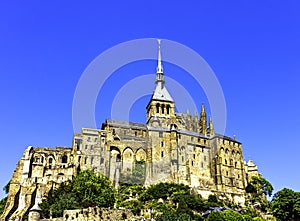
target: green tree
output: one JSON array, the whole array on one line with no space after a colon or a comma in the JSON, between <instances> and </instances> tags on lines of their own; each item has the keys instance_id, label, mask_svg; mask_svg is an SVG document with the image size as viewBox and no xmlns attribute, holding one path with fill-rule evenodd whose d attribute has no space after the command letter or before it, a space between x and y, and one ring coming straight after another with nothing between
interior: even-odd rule
<instances>
[{"instance_id":1,"label":"green tree","mask_svg":"<svg viewBox=\"0 0 300 221\"><path fill-rule=\"evenodd\" d=\"M3 212L7 201L7 197L6 197L1 200L0 201L0 216L1 216Z\"/></svg>"},{"instance_id":2,"label":"green tree","mask_svg":"<svg viewBox=\"0 0 300 221\"><path fill-rule=\"evenodd\" d=\"M166 199L172 195L173 193L182 191L183 192L187 194L189 194L190 190L190 187L183 184L167 183L159 183L149 187L140 197L140 200L145 201L155 199L157 200L161 198L165 200Z\"/></svg>"},{"instance_id":3,"label":"green tree","mask_svg":"<svg viewBox=\"0 0 300 221\"><path fill-rule=\"evenodd\" d=\"M146 162L143 160L139 161L135 161L135 164L133 169L131 173L129 174L121 174L120 179L120 183L131 184L144 184L146 175Z\"/></svg>"},{"instance_id":4,"label":"green tree","mask_svg":"<svg viewBox=\"0 0 300 221\"><path fill-rule=\"evenodd\" d=\"M71 186L72 192L75 196L82 207L94 206L105 207L113 207L115 200L115 193L110 181L102 174L98 175L93 172L92 170L86 170L81 172L72 180L70 184Z\"/></svg>"},{"instance_id":5,"label":"green tree","mask_svg":"<svg viewBox=\"0 0 300 221\"><path fill-rule=\"evenodd\" d=\"M246 188L246 192L254 194L256 196L260 196L263 194L270 197L272 195L273 187L270 182L265 179L266 178L253 176L251 179L251 180Z\"/></svg>"},{"instance_id":6,"label":"green tree","mask_svg":"<svg viewBox=\"0 0 300 221\"><path fill-rule=\"evenodd\" d=\"M4 186L3 190L7 195L9 192L10 182L12 181L10 181Z\"/></svg>"},{"instance_id":7,"label":"green tree","mask_svg":"<svg viewBox=\"0 0 300 221\"><path fill-rule=\"evenodd\" d=\"M243 221L245 220L243 216L244 215L239 214L239 213L232 210L226 210L226 211L218 213L219 212L213 212L208 216L207 221L239 221Z\"/></svg>"},{"instance_id":8,"label":"green tree","mask_svg":"<svg viewBox=\"0 0 300 221\"><path fill-rule=\"evenodd\" d=\"M95 174L92 170L87 170L81 172L74 177L73 180L66 184L62 184L56 189L50 191L47 198L43 200L40 205L42 212L43 217L48 217L51 215L54 217L61 217L64 210L69 209L83 208L91 206L108 207L113 207L115 200L115 194L111 184L109 180L104 176Z\"/></svg>"},{"instance_id":9,"label":"green tree","mask_svg":"<svg viewBox=\"0 0 300 221\"><path fill-rule=\"evenodd\" d=\"M165 220L172 221L177 221L178 219L178 215L174 209L169 209L167 210L166 210L161 214L157 216L155 220L158 221L167 221Z\"/></svg>"},{"instance_id":10,"label":"green tree","mask_svg":"<svg viewBox=\"0 0 300 221\"><path fill-rule=\"evenodd\" d=\"M253 176L248 184L246 188L246 192L250 194L250 196L248 199L250 203L250 205L255 206L257 210L259 210L263 212L265 212L267 211L269 207L269 203L266 197L266 196L270 196L272 195L273 187L269 181L262 177L259 177Z\"/></svg>"},{"instance_id":11,"label":"green tree","mask_svg":"<svg viewBox=\"0 0 300 221\"><path fill-rule=\"evenodd\" d=\"M299 221L300 219L300 193L298 192L294 192L294 191L290 189L284 188L275 194L271 202L271 209L273 213L273 214L278 220L287 221Z\"/></svg>"}]
</instances>

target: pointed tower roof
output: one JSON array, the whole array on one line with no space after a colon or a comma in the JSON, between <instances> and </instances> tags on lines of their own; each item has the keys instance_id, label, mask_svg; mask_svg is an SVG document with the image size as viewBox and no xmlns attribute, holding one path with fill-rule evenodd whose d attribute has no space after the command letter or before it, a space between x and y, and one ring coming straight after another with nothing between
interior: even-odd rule
<instances>
[{"instance_id":1,"label":"pointed tower roof","mask_svg":"<svg viewBox=\"0 0 300 221\"><path fill-rule=\"evenodd\" d=\"M158 61L156 77L156 82L155 80L156 86L154 92L152 96L152 99L164 101L167 101L174 102L173 98L171 96L165 86L165 82L164 78L162 62L161 55L161 50L160 46L161 40L158 40Z\"/></svg>"}]
</instances>

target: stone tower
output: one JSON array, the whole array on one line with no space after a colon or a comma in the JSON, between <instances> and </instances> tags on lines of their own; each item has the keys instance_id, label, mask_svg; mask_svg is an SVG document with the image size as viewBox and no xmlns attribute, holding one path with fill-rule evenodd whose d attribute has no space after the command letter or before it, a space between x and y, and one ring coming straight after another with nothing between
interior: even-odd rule
<instances>
[{"instance_id":1,"label":"stone tower","mask_svg":"<svg viewBox=\"0 0 300 221\"><path fill-rule=\"evenodd\" d=\"M165 83L162 63L161 54L160 44L160 40L158 40L158 62L156 76L156 80L155 82L156 86L152 96L146 108L147 112L147 124L156 124L159 120L161 128L162 127L166 127L166 121L167 121L175 117L174 105L174 101L170 94L165 86Z\"/></svg>"}]
</instances>

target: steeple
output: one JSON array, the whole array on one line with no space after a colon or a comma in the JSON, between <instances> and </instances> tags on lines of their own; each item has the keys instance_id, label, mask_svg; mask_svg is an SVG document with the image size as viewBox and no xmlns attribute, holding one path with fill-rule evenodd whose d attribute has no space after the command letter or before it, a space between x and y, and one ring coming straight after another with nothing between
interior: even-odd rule
<instances>
[{"instance_id":1,"label":"steeple","mask_svg":"<svg viewBox=\"0 0 300 221\"><path fill-rule=\"evenodd\" d=\"M161 49L161 40L157 40L158 44L158 61L156 71L156 78L155 83L156 85L152 96L146 108L147 110L147 122L152 122L154 118L159 119L168 119L172 117L174 117L175 114L174 110L175 106L174 101L170 94L165 86L165 82L164 77L162 62Z\"/></svg>"},{"instance_id":2,"label":"steeple","mask_svg":"<svg viewBox=\"0 0 300 221\"><path fill-rule=\"evenodd\" d=\"M206 135L207 129L207 125L206 114L204 104L202 103L201 109L200 124L201 131L200 132L205 135Z\"/></svg>"},{"instance_id":3,"label":"steeple","mask_svg":"<svg viewBox=\"0 0 300 221\"><path fill-rule=\"evenodd\" d=\"M164 87L165 82L164 77L162 64L161 51L161 41L160 39L156 40L158 41L158 61L156 77L156 84L162 88Z\"/></svg>"}]
</instances>

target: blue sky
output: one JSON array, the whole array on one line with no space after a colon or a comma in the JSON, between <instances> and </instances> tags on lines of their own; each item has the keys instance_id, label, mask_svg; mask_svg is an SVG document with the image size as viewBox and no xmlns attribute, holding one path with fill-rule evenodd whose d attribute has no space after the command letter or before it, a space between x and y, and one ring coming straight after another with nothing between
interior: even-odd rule
<instances>
[{"instance_id":1,"label":"blue sky","mask_svg":"<svg viewBox=\"0 0 300 221\"><path fill-rule=\"evenodd\" d=\"M0 121L1 144L0 167L0 187L4 186L10 179L16 164L27 146L70 146L73 134L72 121L72 102L76 86L84 70L92 60L104 51L122 42L142 38L156 38L169 39L183 44L193 49L204 58L214 71L223 89L227 107L227 123L226 134L230 136L237 135L238 140L242 142L245 160L254 159L263 175L272 183L276 191L286 186L300 192L300 182L298 168L300 151L298 142L300 118L299 88L300 60L300 4L297 0L285 1L218 1L192 1L179 3L172 1L114 1L103 3L96 1L85 3L70 1L25 2L17 1L1 3L0 12L0 65L1 81L0 94L1 98ZM127 81L139 75L155 73L156 61L135 62L121 68L109 78L100 92L95 110L98 128L108 115L113 96ZM204 93L191 79L171 64L164 64L166 76L174 77L186 87L200 104L207 101ZM143 122L145 118L145 107L150 97L145 97L132 106L130 120Z\"/></svg>"}]
</instances>

